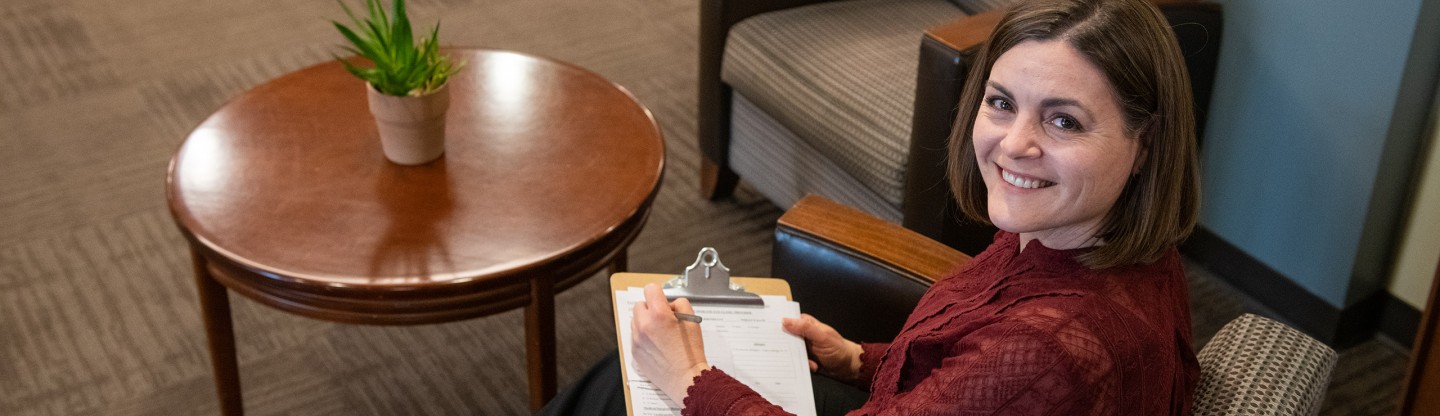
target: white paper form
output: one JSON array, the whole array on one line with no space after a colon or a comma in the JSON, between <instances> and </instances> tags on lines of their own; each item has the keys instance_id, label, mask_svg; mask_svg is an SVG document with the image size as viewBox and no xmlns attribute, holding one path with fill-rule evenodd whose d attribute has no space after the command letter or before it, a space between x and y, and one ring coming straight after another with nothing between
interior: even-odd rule
<instances>
[{"instance_id":1,"label":"white paper form","mask_svg":"<svg viewBox=\"0 0 1440 416\"><path fill-rule=\"evenodd\" d=\"M799 305L780 296L762 296L765 307L693 303L696 314L702 317L701 325L707 361L753 389L763 397L789 412L803 416L816 415L806 352L803 339L785 332L781 326L782 318L799 318ZM646 379L639 376L632 365L631 324L634 304L644 300L643 289L631 288L627 291L616 291L616 311L634 415L679 415L681 406L665 397L664 393Z\"/></svg>"}]
</instances>

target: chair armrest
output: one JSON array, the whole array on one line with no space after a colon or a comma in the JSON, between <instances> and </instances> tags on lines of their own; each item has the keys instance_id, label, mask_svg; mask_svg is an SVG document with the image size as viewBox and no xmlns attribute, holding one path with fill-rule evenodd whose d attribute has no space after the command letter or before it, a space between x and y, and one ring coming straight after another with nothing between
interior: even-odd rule
<instances>
[{"instance_id":1,"label":"chair armrest","mask_svg":"<svg viewBox=\"0 0 1440 416\"><path fill-rule=\"evenodd\" d=\"M897 274L928 286L971 260L970 256L904 228L818 195L807 195L778 220L777 233L785 233L812 240L852 256L856 256L891 270Z\"/></svg>"},{"instance_id":2,"label":"chair armrest","mask_svg":"<svg viewBox=\"0 0 1440 416\"><path fill-rule=\"evenodd\" d=\"M889 341L894 337L920 297L931 284L969 261L969 256L901 227L821 197L811 195L804 198L778 220L772 274L790 282L793 297L806 312L831 325L847 338L858 341Z\"/></svg>"},{"instance_id":3,"label":"chair armrest","mask_svg":"<svg viewBox=\"0 0 1440 416\"><path fill-rule=\"evenodd\" d=\"M965 51L984 43L1007 10L997 9L956 19L950 22L932 28L926 31L925 38L934 40L954 51Z\"/></svg>"},{"instance_id":4,"label":"chair armrest","mask_svg":"<svg viewBox=\"0 0 1440 416\"><path fill-rule=\"evenodd\" d=\"M1277 321L1247 313L1226 324L1196 355L1201 375L1194 393L1194 414L1255 414L1318 415L1338 354L1327 345L1297 330Z\"/></svg>"},{"instance_id":5,"label":"chair armrest","mask_svg":"<svg viewBox=\"0 0 1440 416\"><path fill-rule=\"evenodd\" d=\"M924 37L939 42L954 51L963 51L981 44L986 41L1007 10L1002 8L960 18L939 26L928 29ZM1193 0L1151 0L1154 4L1169 16L1172 11L1184 10L1189 11L1195 10L1208 12L1220 10L1218 4Z\"/></svg>"}]
</instances>

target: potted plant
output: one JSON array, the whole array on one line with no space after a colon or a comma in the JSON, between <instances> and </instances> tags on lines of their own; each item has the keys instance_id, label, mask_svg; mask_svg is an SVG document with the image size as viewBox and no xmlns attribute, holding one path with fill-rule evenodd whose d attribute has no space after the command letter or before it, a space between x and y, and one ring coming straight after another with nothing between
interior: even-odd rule
<instances>
[{"instance_id":1,"label":"potted plant","mask_svg":"<svg viewBox=\"0 0 1440 416\"><path fill-rule=\"evenodd\" d=\"M370 61L374 66L362 67L345 59L337 58L349 72L366 81L369 108L376 120L385 156L392 162L403 165L417 165L433 161L444 153L445 114L449 106L449 94L446 88L447 81L464 63L453 63L450 58L440 52L437 38L439 24L432 28L429 36L415 42L403 0L393 0L393 9L388 15L378 0L366 0L367 17L358 18L342 0L340 4L353 23L353 28L337 22L331 22L350 43L346 50Z\"/></svg>"}]
</instances>

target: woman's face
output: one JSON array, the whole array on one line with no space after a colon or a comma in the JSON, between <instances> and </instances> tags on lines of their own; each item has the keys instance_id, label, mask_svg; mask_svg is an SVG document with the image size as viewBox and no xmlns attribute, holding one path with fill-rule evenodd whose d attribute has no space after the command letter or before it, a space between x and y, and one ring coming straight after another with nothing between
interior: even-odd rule
<instances>
[{"instance_id":1,"label":"woman's face","mask_svg":"<svg viewBox=\"0 0 1440 416\"><path fill-rule=\"evenodd\" d=\"M1138 171L1143 151L1141 141L1126 133L1123 114L1106 76L1064 40L1022 42L1000 56L993 66L973 128L973 142L978 165L987 188L989 219L1000 229L1020 234L1022 246L1037 238L1048 247L1056 249L1078 248L1101 243L1093 237L1133 173Z\"/></svg>"}]
</instances>

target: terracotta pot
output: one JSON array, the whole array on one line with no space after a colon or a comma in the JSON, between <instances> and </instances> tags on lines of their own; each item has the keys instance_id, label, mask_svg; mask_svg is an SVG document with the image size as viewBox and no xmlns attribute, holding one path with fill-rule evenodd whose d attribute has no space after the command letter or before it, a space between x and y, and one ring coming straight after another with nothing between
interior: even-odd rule
<instances>
[{"instance_id":1,"label":"terracotta pot","mask_svg":"<svg viewBox=\"0 0 1440 416\"><path fill-rule=\"evenodd\" d=\"M443 154L445 149L445 118L450 102L450 97L447 85L430 94L418 97L408 96L394 96L383 94L367 83L369 108L376 121L385 156L392 162L402 165L419 165L435 160Z\"/></svg>"}]
</instances>

